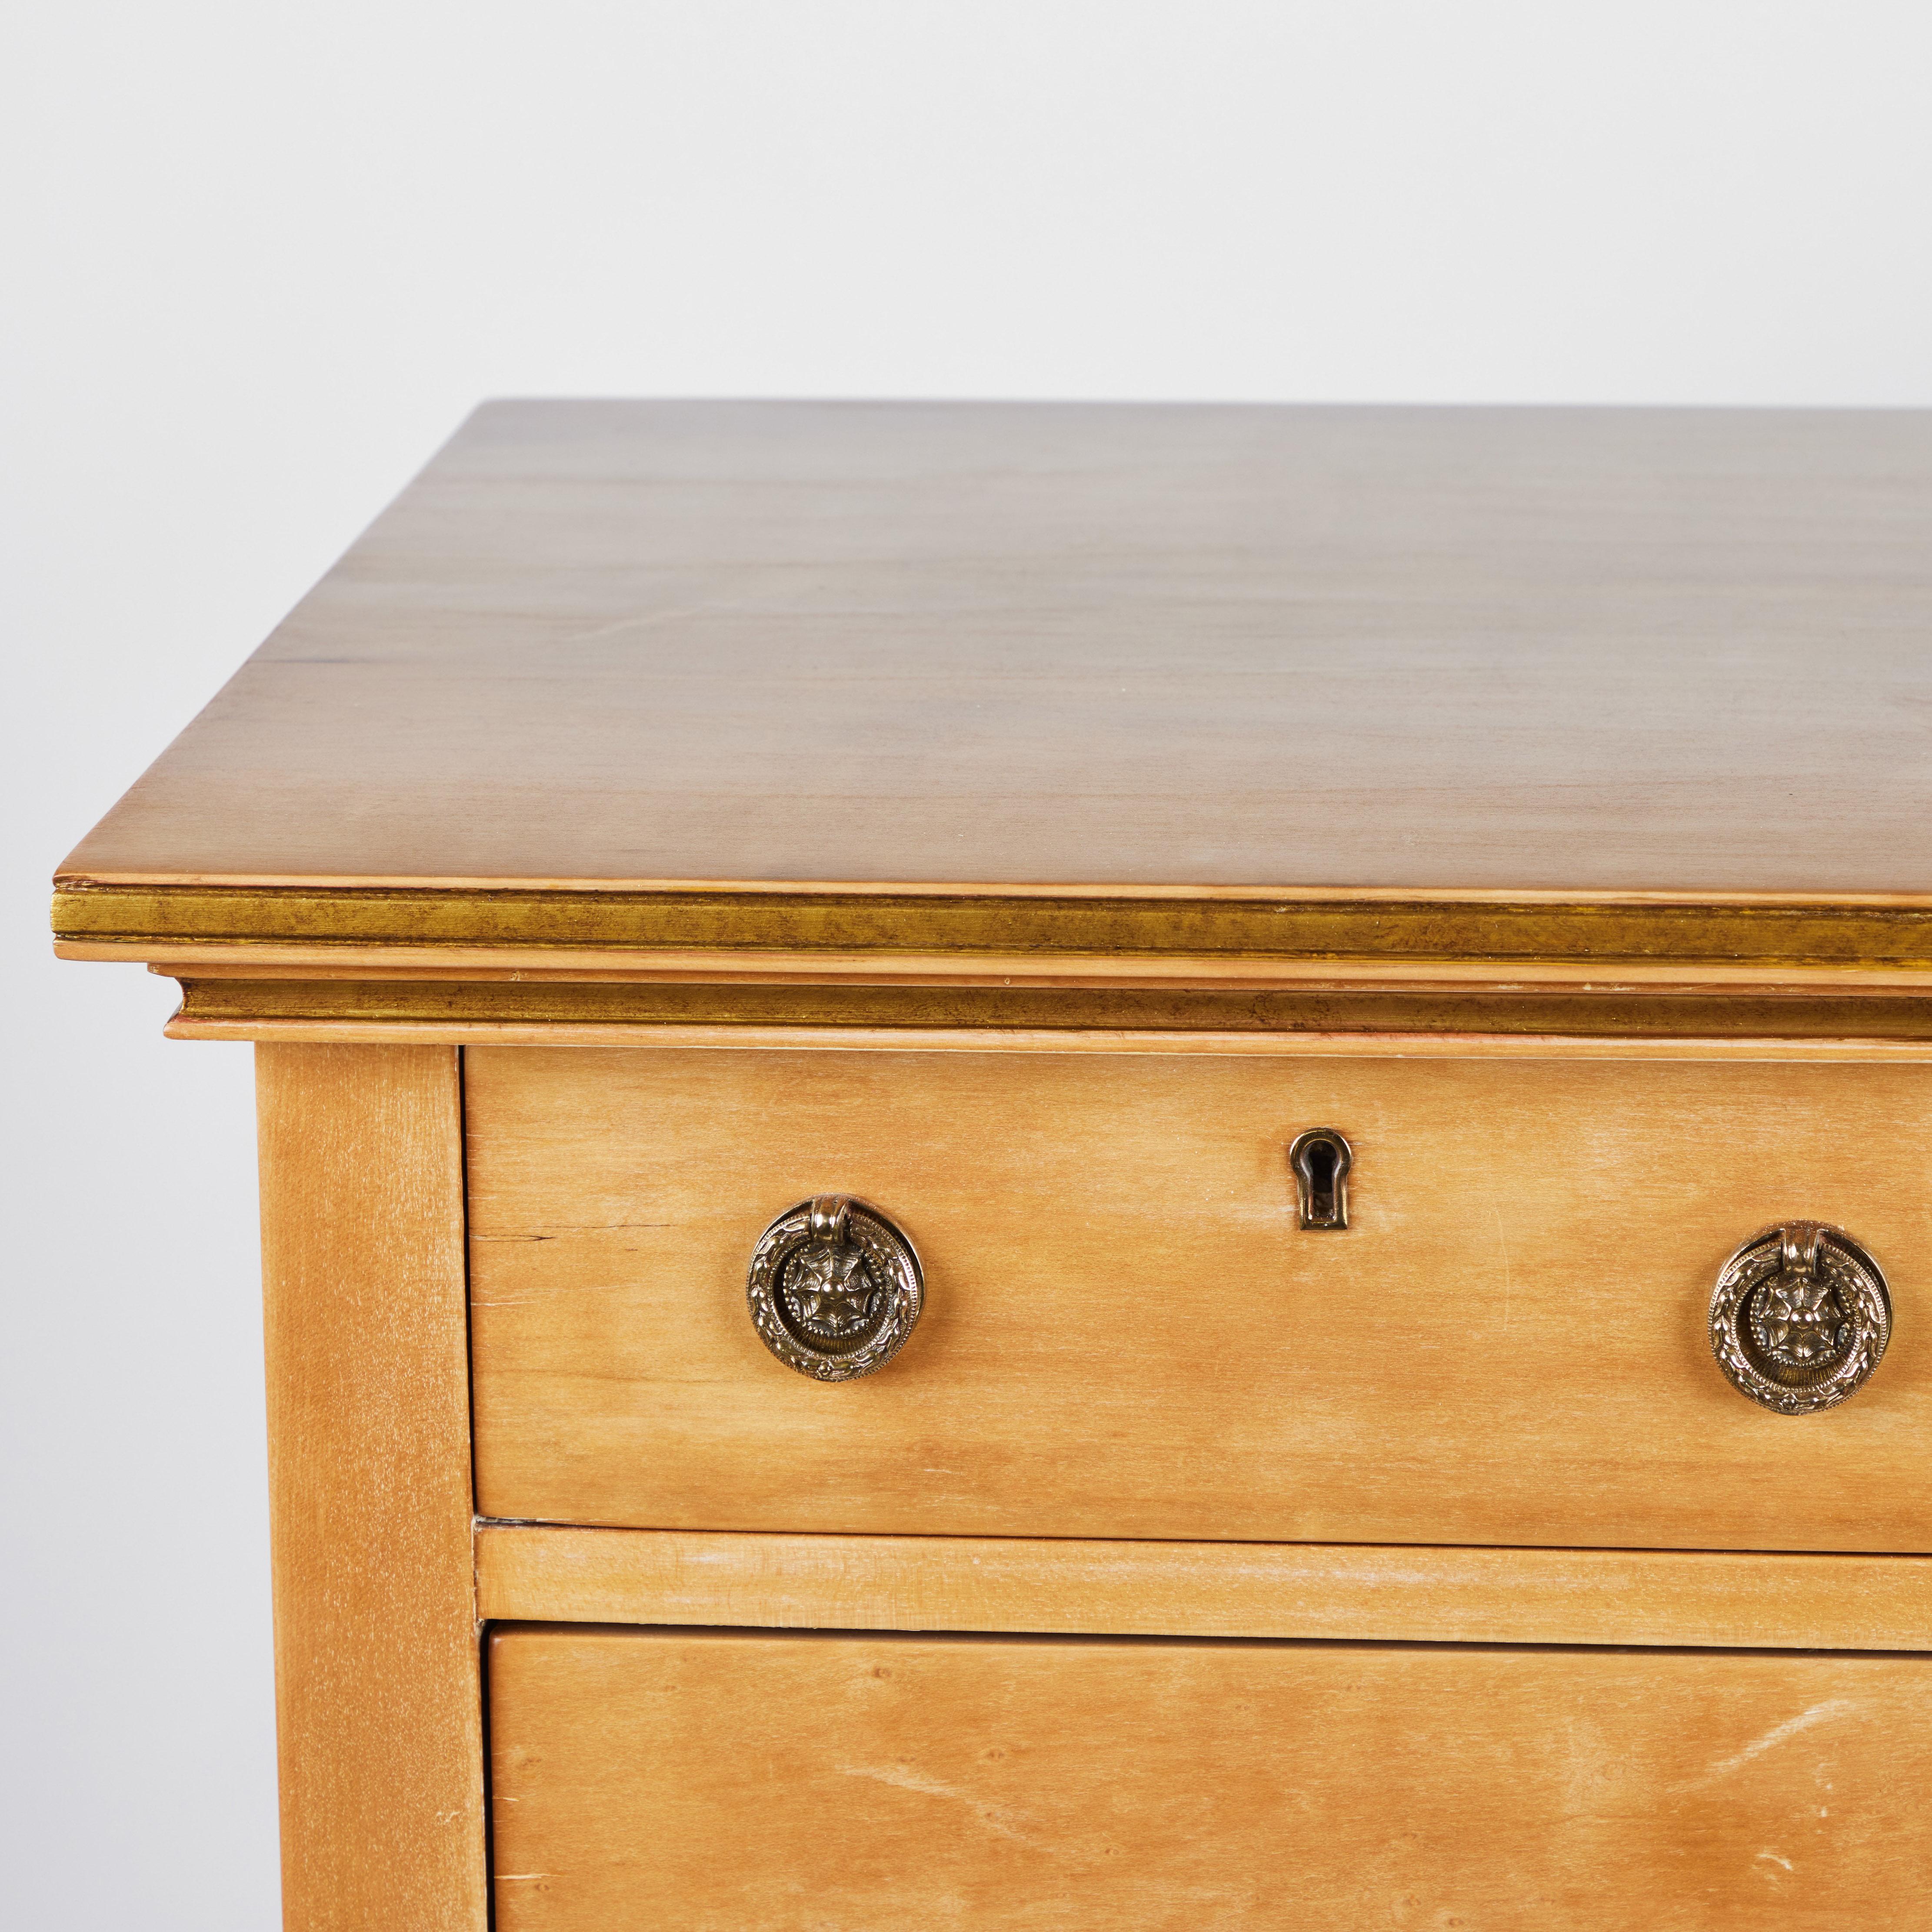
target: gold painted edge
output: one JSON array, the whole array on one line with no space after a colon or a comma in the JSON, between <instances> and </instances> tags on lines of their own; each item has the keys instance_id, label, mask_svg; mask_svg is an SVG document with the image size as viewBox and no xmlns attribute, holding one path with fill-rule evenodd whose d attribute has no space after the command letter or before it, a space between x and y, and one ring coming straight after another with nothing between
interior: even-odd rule
<instances>
[{"instance_id":1,"label":"gold painted edge","mask_svg":"<svg viewBox=\"0 0 1932 1932\"><path fill-rule=\"evenodd\" d=\"M148 958L199 951L356 947L368 952L514 951L538 955L669 955L754 960L763 956L1047 962L1358 962L1494 970L1565 964L1604 973L1668 968L1753 970L1857 970L1932 974L1932 906L1894 904L1473 901L1470 900L1006 895L951 897L871 892L640 892L154 886L66 881L55 892L53 930L62 948Z\"/></svg>"},{"instance_id":2,"label":"gold painted edge","mask_svg":"<svg viewBox=\"0 0 1932 1932\"><path fill-rule=\"evenodd\" d=\"M819 880L526 875L381 874L131 870L63 865L52 881L57 891L93 887L248 889L282 891L338 890L363 894L398 890L482 894L507 892L634 895L692 892L810 897L835 895L944 898L1174 899L1547 904L1592 904L1756 907L1835 905L1932 909L1932 892L1858 891L1835 892L1750 890L1603 890L1354 885L1182 884L1169 882L1052 883L1039 881Z\"/></svg>"},{"instance_id":3,"label":"gold painted edge","mask_svg":"<svg viewBox=\"0 0 1932 1932\"><path fill-rule=\"evenodd\" d=\"M1932 998L1864 994L1836 998L1720 994L1473 992L925 985L849 985L506 980L465 980L241 978L184 976L182 1020L198 1026L296 1022L401 1024L592 1026L904 1031L1114 1032L1334 1036L1353 1034L1598 1038L1679 1038L1932 1042Z\"/></svg>"},{"instance_id":4,"label":"gold painted edge","mask_svg":"<svg viewBox=\"0 0 1932 1932\"><path fill-rule=\"evenodd\" d=\"M1496 992L1561 991L1590 994L1718 990L1786 995L1932 993L1932 971L1909 968L1702 964L1670 962L1600 969L1588 962L1204 958L1132 956L874 955L796 952L532 950L508 947L193 944L134 945L56 940L54 953L62 960L142 964L169 977L394 980L658 982L682 983L1012 986L1400 991L1423 988Z\"/></svg>"},{"instance_id":5,"label":"gold painted edge","mask_svg":"<svg viewBox=\"0 0 1932 1932\"><path fill-rule=\"evenodd\" d=\"M498 1046L781 1052L962 1052L1185 1057L1663 1060L1784 1064L1821 1063L1932 1064L1932 1042L1390 1034L1299 1034L1148 1032L892 1030L759 1027L652 1027L502 1022L392 1023L291 1020L203 1023L176 1018L164 1028L165 1037L178 1040L475 1046Z\"/></svg>"},{"instance_id":6,"label":"gold painted edge","mask_svg":"<svg viewBox=\"0 0 1932 1932\"><path fill-rule=\"evenodd\" d=\"M1526 994L1086 988L688 983L626 981L262 980L184 977L182 1006L165 1028L169 1038L442 1044L530 1044L776 1049L1262 1054L1932 1060L1932 1001L1923 998Z\"/></svg>"}]
</instances>

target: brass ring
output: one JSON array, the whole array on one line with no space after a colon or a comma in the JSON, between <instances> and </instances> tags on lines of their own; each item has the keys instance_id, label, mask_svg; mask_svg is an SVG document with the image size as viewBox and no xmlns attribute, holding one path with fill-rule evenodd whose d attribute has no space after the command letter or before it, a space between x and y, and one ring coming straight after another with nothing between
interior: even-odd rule
<instances>
[{"instance_id":1,"label":"brass ring","mask_svg":"<svg viewBox=\"0 0 1932 1932\"><path fill-rule=\"evenodd\" d=\"M1733 1387L1760 1406L1786 1416L1814 1414L1838 1405L1858 1390L1875 1370L1890 1339L1892 1312L1888 1288L1876 1259L1842 1228L1796 1220L1761 1231L1733 1252L1719 1275L1708 1311L1708 1336L1717 1363Z\"/></svg>"},{"instance_id":2,"label":"brass ring","mask_svg":"<svg viewBox=\"0 0 1932 1932\"><path fill-rule=\"evenodd\" d=\"M747 1298L754 1327L770 1352L789 1367L821 1382L850 1381L877 1372L903 1346L923 1311L923 1276L917 1253L902 1229L876 1208L850 1197L826 1194L796 1203L767 1226L754 1247L748 1276Z\"/></svg>"}]
</instances>

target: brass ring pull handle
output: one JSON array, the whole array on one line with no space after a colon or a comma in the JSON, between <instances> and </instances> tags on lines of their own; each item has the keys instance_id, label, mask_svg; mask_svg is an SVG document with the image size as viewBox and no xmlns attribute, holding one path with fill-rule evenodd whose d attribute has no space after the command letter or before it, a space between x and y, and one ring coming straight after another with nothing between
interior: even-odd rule
<instances>
[{"instance_id":1,"label":"brass ring pull handle","mask_svg":"<svg viewBox=\"0 0 1932 1932\"><path fill-rule=\"evenodd\" d=\"M1709 1306L1709 1336L1716 1360L1735 1388L1767 1408L1788 1416L1814 1413L1844 1402L1867 1381L1882 1355L1891 1334L1892 1305L1884 1275L1873 1256L1844 1230L1814 1222L1796 1221L1762 1231L1735 1251L1721 1271Z\"/></svg>"},{"instance_id":2,"label":"brass ring pull handle","mask_svg":"<svg viewBox=\"0 0 1932 1932\"><path fill-rule=\"evenodd\" d=\"M753 1324L768 1350L788 1366L820 1382L846 1382L874 1372L891 1359L908 1337L923 1310L923 1275L916 1252L902 1229L877 1208L851 1197L826 1194L796 1204L775 1220L758 1239L750 1264L746 1294Z\"/></svg>"}]
</instances>

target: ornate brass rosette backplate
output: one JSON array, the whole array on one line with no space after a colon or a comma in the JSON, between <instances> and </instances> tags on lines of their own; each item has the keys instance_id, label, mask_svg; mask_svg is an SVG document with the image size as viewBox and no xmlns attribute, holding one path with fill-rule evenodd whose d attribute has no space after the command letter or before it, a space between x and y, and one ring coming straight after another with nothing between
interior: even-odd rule
<instances>
[{"instance_id":1,"label":"ornate brass rosette backplate","mask_svg":"<svg viewBox=\"0 0 1932 1932\"><path fill-rule=\"evenodd\" d=\"M820 1382L844 1382L872 1374L890 1360L909 1336L923 1309L923 1277L917 1255L904 1232L875 1208L850 1197L825 1195L797 1204L775 1220L759 1238L750 1265L746 1294L754 1324L768 1349L788 1366Z\"/></svg>"},{"instance_id":2,"label":"ornate brass rosette backplate","mask_svg":"<svg viewBox=\"0 0 1932 1932\"><path fill-rule=\"evenodd\" d=\"M1709 1308L1709 1334L1715 1359L1735 1388L1767 1408L1788 1416L1810 1414L1834 1406L1855 1393L1876 1368L1889 1339L1892 1313L1888 1286L1875 1258L1844 1231L1815 1222L1793 1222L1762 1231L1735 1251L1720 1274Z\"/></svg>"}]
</instances>

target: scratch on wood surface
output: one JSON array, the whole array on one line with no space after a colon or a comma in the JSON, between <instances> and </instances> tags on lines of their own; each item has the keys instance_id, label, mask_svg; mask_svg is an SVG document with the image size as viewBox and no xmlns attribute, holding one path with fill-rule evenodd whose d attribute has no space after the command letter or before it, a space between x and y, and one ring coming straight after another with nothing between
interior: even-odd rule
<instances>
[{"instance_id":1,"label":"scratch on wood surface","mask_svg":"<svg viewBox=\"0 0 1932 1932\"><path fill-rule=\"evenodd\" d=\"M553 1292L512 1297L485 1298L472 1294L470 1306L477 1308L490 1308L548 1304L557 1298ZM617 1292L626 1285L620 1282L594 1282L574 1286L571 1292L579 1294L604 1292Z\"/></svg>"},{"instance_id":2,"label":"scratch on wood surface","mask_svg":"<svg viewBox=\"0 0 1932 1932\"><path fill-rule=\"evenodd\" d=\"M549 1242L569 1236L599 1232L662 1229L677 1225L671 1222L640 1222L628 1221L602 1224L558 1224L542 1230L490 1232L471 1230L469 1238L472 1243L494 1242L532 1244Z\"/></svg>"},{"instance_id":3,"label":"scratch on wood surface","mask_svg":"<svg viewBox=\"0 0 1932 1932\"><path fill-rule=\"evenodd\" d=\"M1774 1726L1749 1743L1734 1755L1714 1762L1702 1777L1681 1789L1696 1789L1738 1770L1758 1756L1819 1724L1852 1713L1858 1708L1853 1700L1827 1699Z\"/></svg>"},{"instance_id":4,"label":"scratch on wood surface","mask_svg":"<svg viewBox=\"0 0 1932 1932\"><path fill-rule=\"evenodd\" d=\"M898 1766L873 1767L841 1766L836 1768L842 1774L866 1779L925 1795L942 1798L967 1806L979 1821L996 1834L1034 1849L1051 1851L1055 1849L1017 1828L1008 1813L983 1804L969 1793Z\"/></svg>"},{"instance_id":5,"label":"scratch on wood surface","mask_svg":"<svg viewBox=\"0 0 1932 1932\"><path fill-rule=\"evenodd\" d=\"M568 634L554 649L564 649L608 638L629 631L705 615L719 610L730 610L743 608L739 599L718 598L678 607L636 613L583 632Z\"/></svg>"}]
</instances>

